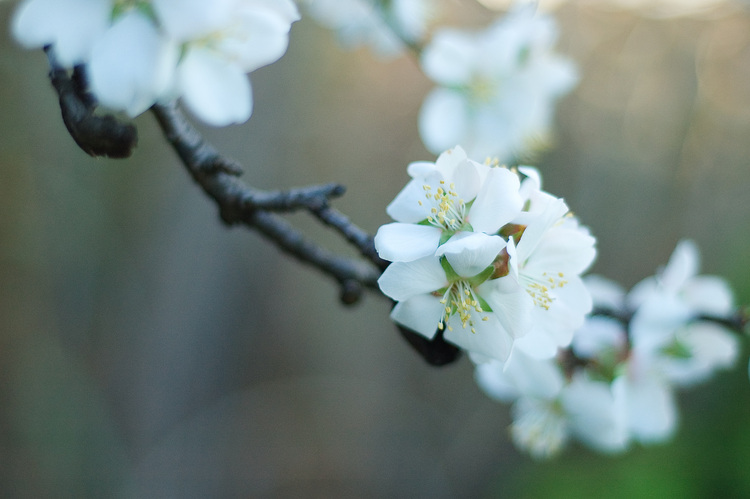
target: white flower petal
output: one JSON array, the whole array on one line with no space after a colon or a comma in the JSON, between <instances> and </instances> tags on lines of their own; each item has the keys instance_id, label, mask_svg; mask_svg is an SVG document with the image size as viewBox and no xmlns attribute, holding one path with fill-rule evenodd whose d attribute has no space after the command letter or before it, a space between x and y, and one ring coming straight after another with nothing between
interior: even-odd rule
<instances>
[{"instance_id":1,"label":"white flower petal","mask_svg":"<svg viewBox=\"0 0 750 499\"><path fill-rule=\"evenodd\" d=\"M697 247L693 241L689 240L683 240L679 242L671 256L667 265L661 274L660 279L661 285L672 290L676 290L683 286L688 279L696 275L700 264L700 257Z\"/></svg>"},{"instance_id":2,"label":"white flower petal","mask_svg":"<svg viewBox=\"0 0 750 499\"><path fill-rule=\"evenodd\" d=\"M466 277L472 277L483 271L491 264L506 245L505 241L499 236L491 236L481 233L461 233L455 235L447 242L437 248L436 257L445 255L448 261L459 276Z\"/></svg>"},{"instance_id":3,"label":"white flower petal","mask_svg":"<svg viewBox=\"0 0 750 499\"><path fill-rule=\"evenodd\" d=\"M142 113L169 91L174 79L174 72L178 55L177 47L173 42L161 35L151 20L137 10L133 10L119 17L111 28L99 39L93 49L89 69L92 91L103 105L115 109L122 110L133 116Z\"/></svg>"},{"instance_id":4,"label":"white flower petal","mask_svg":"<svg viewBox=\"0 0 750 499\"><path fill-rule=\"evenodd\" d=\"M475 369L475 379L480 388L491 398L505 402L510 402L521 396L522 392L516 385L515 380L506 375L504 368L506 364L495 360L490 360L478 364ZM513 351L511 358L516 354Z\"/></svg>"},{"instance_id":5,"label":"white flower petal","mask_svg":"<svg viewBox=\"0 0 750 499\"><path fill-rule=\"evenodd\" d=\"M559 453L570 437L570 428L564 415L559 412L552 401L542 400L527 397L523 397L516 402L512 408L513 422L511 429L511 433L514 443L520 448L527 451L533 457L539 459L548 459Z\"/></svg>"},{"instance_id":6,"label":"white flower petal","mask_svg":"<svg viewBox=\"0 0 750 499\"><path fill-rule=\"evenodd\" d=\"M475 231L490 234L496 233L502 226L510 222L521 210L523 206L523 201L519 193L520 182L516 174L504 168L491 168L470 210L469 221Z\"/></svg>"},{"instance_id":7,"label":"white flower petal","mask_svg":"<svg viewBox=\"0 0 750 499\"><path fill-rule=\"evenodd\" d=\"M441 298L426 294L421 294L400 302L395 306L391 313L392 320L432 340L438 329L438 324L443 317L444 305L440 302Z\"/></svg>"},{"instance_id":8,"label":"white flower petal","mask_svg":"<svg viewBox=\"0 0 750 499\"><path fill-rule=\"evenodd\" d=\"M481 314L477 313L473 325L476 332L472 332L470 324L464 327L456 314L452 315L447 322L450 327L444 330L444 338L470 352L476 352L500 361L505 361L509 357L513 344L513 338L502 326L493 314ZM487 321L481 320L482 316L488 317Z\"/></svg>"},{"instance_id":9,"label":"white flower petal","mask_svg":"<svg viewBox=\"0 0 750 499\"><path fill-rule=\"evenodd\" d=\"M705 276L696 276L686 282L682 290L682 295L686 302L698 312L718 316L729 316L733 309L733 294L727 282L722 278L715 276Z\"/></svg>"},{"instance_id":10,"label":"white flower petal","mask_svg":"<svg viewBox=\"0 0 750 499\"><path fill-rule=\"evenodd\" d=\"M447 89L438 88L429 93L422 105L419 116L419 131L426 148L436 154L460 143L464 143L464 138L469 124L469 111L465 98L458 92Z\"/></svg>"},{"instance_id":11,"label":"white flower petal","mask_svg":"<svg viewBox=\"0 0 750 499\"><path fill-rule=\"evenodd\" d=\"M186 53L178 68L179 90L185 104L194 114L209 125L222 126L246 121L252 113L252 96L250 82L241 68L205 49L193 48Z\"/></svg>"},{"instance_id":12,"label":"white flower petal","mask_svg":"<svg viewBox=\"0 0 750 499\"><path fill-rule=\"evenodd\" d=\"M586 319L583 325L575 332L571 346L576 355L581 358L594 358L608 351L619 351L625 347L627 339L625 327L618 320L607 317L594 316Z\"/></svg>"},{"instance_id":13,"label":"white flower petal","mask_svg":"<svg viewBox=\"0 0 750 499\"><path fill-rule=\"evenodd\" d=\"M587 231L580 228L568 228L563 225L550 228L540 239L535 249L533 258L528 259L524 268L525 272L541 274L545 272L571 274L581 274L592 264L596 256L595 239ZM526 234L521 239L522 243Z\"/></svg>"},{"instance_id":14,"label":"white flower petal","mask_svg":"<svg viewBox=\"0 0 750 499\"><path fill-rule=\"evenodd\" d=\"M466 159L459 162L450 178L450 182L459 199L461 199L465 202L469 202L476 197L482 184L482 180L478 169L479 165L473 161Z\"/></svg>"},{"instance_id":15,"label":"white flower petal","mask_svg":"<svg viewBox=\"0 0 750 499\"><path fill-rule=\"evenodd\" d=\"M458 166L468 159L466 153L460 146L456 145L456 146L441 153L439 155L433 166L443 175L443 178L453 178Z\"/></svg>"},{"instance_id":16,"label":"white flower petal","mask_svg":"<svg viewBox=\"0 0 750 499\"><path fill-rule=\"evenodd\" d=\"M531 327L531 311L534 305L528 293L516 283L512 277L508 276L488 281L478 288L481 295L493 310L493 315L497 317L504 329L508 331L513 338L520 338L528 333Z\"/></svg>"},{"instance_id":17,"label":"white flower petal","mask_svg":"<svg viewBox=\"0 0 750 499\"><path fill-rule=\"evenodd\" d=\"M386 260L394 262L407 262L428 256L434 256L443 232L438 227L400 223L392 223L381 226L378 230L374 239L375 246L379 256Z\"/></svg>"},{"instance_id":18,"label":"white flower petal","mask_svg":"<svg viewBox=\"0 0 750 499\"><path fill-rule=\"evenodd\" d=\"M112 6L112 0L29 0L21 4L14 14L11 27L14 38L26 48L40 48L45 45L52 44L59 63L66 68L89 60L92 47L97 38L103 34L109 25Z\"/></svg>"},{"instance_id":19,"label":"white flower petal","mask_svg":"<svg viewBox=\"0 0 750 499\"><path fill-rule=\"evenodd\" d=\"M674 432L677 422L677 413L673 394L665 383L653 377L645 377L637 381L630 380L625 376L621 376L614 380L612 387L618 409L627 415L629 430L634 438L644 443L656 443L668 439Z\"/></svg>"},{"instance_id":20,"label":"white flower petal","mask_svg":"<svg viewBox=\"0 0 750 499\"><path fill-rule=\"evenodd\" d=\"M731 368L736 361L739 351L739 345L736 335L715 324L699 322L689 325L678 333L677 340L687 348L691 354L689 358L672 358L661 364L667 378L678 386L689 386L706 380L715 370Z\"/></svg>"},{"instance_id":21,"label":"white flower petal","mask_svg":"<svg viewBox=\"0 0 750 499\"><path fill-rule=\"evenodd\" d=\"M202 0L152 0L153 7L165 31L172 37L182 42L202 37L225 26L232 21L232 14L238 0L213 0L209 2Z\"/></svg>"},{"instance_id":22,"label":"white flower petal","mask_svg":"<svg viewBox=\"0 0 750 499\"><path fill-rule=\"evenodd\" d=\"M496 381L503 379L503 383L513 387L518 396L529 396L541 399L554 400L560 393L564 385L564 379L559 367L554 361L546 359L542 360L533 358L514 348L508 361L503 364L499 363L493 363L497 372L493 373ZM487 387L482 387L492 396Z\"/></svg>"},{"instance_id":23,"label":"white flower petal","mask_svg":"<svg viewBox=\"0 0 750 499\"><path fill-rule=\"evenodd\" d=\"M242 68L244 72L250 72L276 61L287 51L291 23L273 11L249 6L236 10L234 23L222 31L222 35L215 47L225 57L232 60Z\"/></svg>"},{"instance_id":24,"label":"white flower petal","mask_svg":"<svg viewBox=\"0 0 750 499\"><path fill-rule=\"evenodd\" d=\"M407 167L407 172L409 176L416 179L421 178L427 177L433 175L438 171L437 164L445 153L443 153L438 159L436 163L429 162L425 161L418 161L410 163Z\"/></svg>"},{"instance_id":25,"label":"white flower petal","mask_svg":"<svg viewBox=\"0 0 750 499\"><path fill-rule=\"evenodd\" d=\"M389 265L378 280L381 291L391 298L397 301L402 301L419 294L431 293L448 285L447 279L438 259L432 256L409 262L396 262Z\"/></svg>"},{"instance_id":26,"label":"white flower petal","mask_svg":"<svg viewBox=\"0 0 750 499\"><path fill-rule=\"evenodd\" d=\"M291 0L245 0L245 4L258 8L263 8L274 12L283 18L286 22L290 23L300 20L300 14L295 3Z\"/></svg>"},{"instance_id":27,"label":"white flower petal","mask_svg":"<svg viewBox=\"0 0 750 499\"><path fill-rule=\"evenodd\" d=\"M536 220L528 225L521 238L516 244L516 248L520 261L517 263L522 266L524 265L536 248L544 234L567 213L568 207L562 199L556 199L536 219Z\"/></svg>"},{"instance_id":28,"label":"white flower petal","mask_svg":"<svg viewBox=\"0 0 750 499\"><path fill-rule=\"evenodd\" d=\"M421 60L422 68L426 75L434 81L446 86L459 86L468 84L471 80L474 71L476 48L476 38L461 31L450 29L442 29L435 32L429 45L425 47Z\"/></svg>"},{"instance_id":29,"label":"white flower petal","mask_svg":"<svg viewBox=\"0 0 750 499\"><path fill-rule=\"evenodd\" d=\"M606 383L589 381L581 376L576 376L571 383L562 390L560 401L567 415L573 432L579 440L598 450L606 452L616 452L624 450L628 442L627 419L618 412L610 386Z\"/></svg>"},{"instance_id":30,"label":"white flower petal","mask_svg":"<svg viewBox=\"0 0 750 499\"><path fill-rule=\"evenodd\" d=\"M611 280L605 278L599 275L586 275L583 280L591 295L594 305L615 311L619 311L624 307L625 299L625 290L617 283Z\"/></svg>"},{"instance_id":31,"label":"white flower petal","mask_svg":"<svg viewBox=\"0 0 750 499\"><path fill-rule=\"evenodd\" d=\"M415 178L406 185L397 195L391 203L387 206L386 211L391 218L399 222L410 223L417 223L427 219L430 214L431 203L426 202L426 196L425 185L431 186L436 185L444 178L434 169L429 175L425 177Z\"/></svg>"}]
</instances>

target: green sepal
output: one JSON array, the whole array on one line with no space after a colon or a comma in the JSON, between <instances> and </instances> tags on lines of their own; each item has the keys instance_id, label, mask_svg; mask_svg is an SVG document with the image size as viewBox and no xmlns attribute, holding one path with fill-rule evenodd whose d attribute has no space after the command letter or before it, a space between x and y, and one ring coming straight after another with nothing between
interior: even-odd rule
<instances>
[{"instance_id":1,"label":"green sepal","mask_svg":"<svg viewBox=\"0 0 750 499\"><path fill-rule=\"evenodd\" d=\"M676 339L673 342L665 346L661 349L661 353L669 357L677 359L689 359L693 357L692 353L687 346L683 343Z\"/></svg>"},{"instance_id":2,"label":"green sepal","mask_svg":"<svg viewBox=\"0 0 750 499\"><path fill-rule=\"evenodd\" d=\"M487 280L491 277L495 270L494 265L490 265L483 270L483 271L476 275L472 277L467 279L467 281L473 288L481 284Z\"/></svg>"},{"instance_id":3,"label":"green sepal","mask_svg":"<svg viewBox=\"0 0 750 499\"><path fill-rule=\"evenodd\" d=\"M480 295L476 294L477 301L483 312L493 312L492 308Z\"/></svg>"},{"instance_id":4,"label":"green sepal","mask_svg":"<svg viewBox=\"0 0 750 499\"><path fill-rule=\"evenodd\" d=\"M444 271L449 282L453 282L462 279L455 271L447 260L444 256L440 258L440 263Z\"/></svg>"}]
</instances>

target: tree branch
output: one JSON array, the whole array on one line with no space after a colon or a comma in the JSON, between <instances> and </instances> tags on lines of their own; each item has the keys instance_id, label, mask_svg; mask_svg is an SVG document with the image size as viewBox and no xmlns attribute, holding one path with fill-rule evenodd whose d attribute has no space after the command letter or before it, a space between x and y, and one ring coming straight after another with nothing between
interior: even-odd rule
<instances>
[{"instance_id":1,"label":"tree branch","mask_svg":"<svg viewBox=\"0 0 750 499\"><path fill-rule=\"evenodd\" d=\"M71 75L58 64L53 50L48 45L45 49L50 67L49 78L58 95L63 121L69 133L79 147L88 154L95 157L101 156L116 158L128 158L136 146L138 139L137 130L132 124L123 122L109 114L96 115L97 103L93 95L87 91L86 75L83 66L76 67Z\"/></svg>"},{"instance_id":2,"label":"tree branch","mask_svg":"<svg viewBox=\"0 0 750 499\"><path fill-rule=\"evenodd\" d=\"M351 223L347 217L329 206L329 199L343 195L345 188L337 183L298 188L285 191L265 191L246 186L237 178L241 171L236 162L223 156L199 134L174 104L158 105L151 108L166 137L193 178L217 204L223 221L231 225L240 223L257 230L282 249L299 260L315 267L337 280L341 287L341 300L346 304L356 303L361 296L363 288L377 289L377 280L387 263L380 259L375 251L372 237L360 228ZM305 210L336 230L358 249L375 267L364 262L336 255L314 243L274 212L290 212L296 210Z\"/></svg>"}]
</instances>

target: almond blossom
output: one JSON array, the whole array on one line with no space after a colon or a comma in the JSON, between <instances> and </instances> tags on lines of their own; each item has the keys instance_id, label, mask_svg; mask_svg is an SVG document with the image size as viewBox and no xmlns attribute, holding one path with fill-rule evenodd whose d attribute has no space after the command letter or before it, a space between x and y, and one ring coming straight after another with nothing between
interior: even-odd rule
<instances>
[{"instance_id":1,"label":"almond blossom","mask_svg":"<svg viewBox=\"0 0 750 499\"><path fill-rule=\"evenodd\" d=\"M388 213L398 221L380 228L374 241L379 256L392 262L379 281L382 292L398 302L391 314L393 320L429 338L442 329L445 338L468 351L476 362L507 359L515 342L526 352L541 358L554 357L559 347L567 346L591 307L591 298L579 278L595 257L595 239L568 214L567 205L561 200L541 190L541 180L536 169L522 168L523 173L494 165L477 163L468 159L463 149L457 147L442 154L435 163L421 162L409 164L408 171L412 179L388 207Z\"/></svg>"},{"instance_id":2,"label":"almond blossom","mask_svg":"<svg viewBox=\"0 0 750 499\"><path fill-rule=\"evenodd\" d=\"M428 0L394 0L387 2L372 0L306 0L305 4L310 15L322 25L335 31L337 38L344 47L353 48L366 44L379 56L386 59L393 58L401 55L407 45L415 43L423 38L433 7Z\"/></svg>"},{"instance_id":3,"label":"almond blossom","mask_svg":"<svg viewBox=\"0 0 750 499\"><path fill-rule=\"evenodd\" d=\"M13 16L11 28L14 38L26 48L40 48L47 45L52 45L58 62L65 67L71 67L76 64L87 62L90 56L91 49L97 39L108 29L115 0L26 0L20 4Z\"/></svg>"},{"instance_id":4,"label":"almond blossom","mask_svg":"<svg viewBox=\"0 0 750 499\"><path fill-rule=\"evenodd\" d=\"M398 302L392 311L391 319L431 339L438 330L442 330L445 338L468 351L481 356L505 361L510 354L514 338L523 334L528 327L527 322L529 304L514 286L506 287L507 282L497 279L490 279L494 271L493 263L506 244L502 238L481 233L463 235L444 245L440 256L433 255L408 262L394 262L386 269L378 282L383 293Z\"/></svg>"},{"instance_id":5,"label":"almond blossom","mask_svg":"<svg viewBox=\"0 0 750 499\"><path fill-rule=\"evenodd\" d=\"M528 356L519 351L514 351L507 363L493 362L477 365L475 375L479 386L492 398L505 402L513 402L511 433L515 444L536 458L549 458L558 453L571 438L575 438L591 447L604 452L617 452L626 449L628 438L625 424L614 397L607 383L590 379L581 373L570 380L566 380L559 366L551 359L537 359Z\"/></svg>"},{"instance_id":6,"label":"almond blossom","mask_svg":"<svg viewBox=\"0 0 750 499\"><path fill-rule=\"evenodd\" d=\"M550 125L555 101L570 90L578 79L572 63L552 52L558 34L553 19L543 15L535 15L532 5L511 12L482 32L475 32L445 28L437 30L421 55L422 71L438 85L425 99L419 117L419 131L425 146L435 154L459 142L471 156L477 158L494 157L507 161L523 153L532 143L543 141Z\"/></svg>"},{"instance_id":7,"label":"almond blossom","mask_svg":"<svg viewBox=\"0 0 750 499\"><path fill-rule=\"evenodd\" d=\"M175 94L181 96L187 107L209 125L220 126L244 122L251 116L253 104L250 82L245 75L280 58L286 51L291 23L299 19L296 7L291 0L225 0L210 3L193 1L189 2L173 0L153 0L154 8L168 35L181 43L182 56L176 69Z\"/></svg>"},{"instance_id":8,"label":"almond blossom","mask_svg":"<svg viewBox=\"0 0 750 499\"><path fill-rule=\"evenodd\" d=\"M111 0L27 0L21 4L14 17L13 32L18 41L28 48L52 45L59 64L66 68L79 64L88 64L91 92L103 106L135 116L157 103L181 98L186 106L199 118L210 125L219 126L244 122L251 116L253 106L251 88L246 74L279 59L286 52L291 24L300 18L293 0L221 0L213 2L190 0L117 1Z\"/></svg>"},{"instance_id":9,"label":"almond blossom","mask_svg":"<svg viewBox=\"0 0 750 499\"><path fill-rule=\"evenodd\" d=\"M496 233L522 211L523 201L520 194L520 182L518 176L505 168L494 168L471 161L461 147L456 147L441 154L435 163L415 162L409 165L407 171L412 179L388 206L386 212L398 222L380 226L375 238L376 247L381 257L390 261L408 261L434 254L439 244L448 241L455 233L468 232Z\"/></svg>"}]
</instances>

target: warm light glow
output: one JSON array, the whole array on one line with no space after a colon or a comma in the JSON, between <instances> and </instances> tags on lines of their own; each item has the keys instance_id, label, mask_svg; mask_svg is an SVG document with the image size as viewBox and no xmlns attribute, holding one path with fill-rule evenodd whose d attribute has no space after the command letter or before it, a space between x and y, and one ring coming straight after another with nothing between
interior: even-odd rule
<instances>
[{"instance_id":1,"label":"warm light glow","mask_svg":"<svg viewBox=\"0 0 750 499\"><path fill-rule=\"evenodd\" d=\"M648 16L667 17L699 15L715 13L718 9L730 6L731 2L727 0L578 0L582 3L597 6L609 5L631 10L637 10ZM512 5L516 4L518 0L476 0L481 4L490 9L497 10L508 10ZM541 0L535 1L529 0L528 3L537 3L541 11L552 11L567 1L565 0Z\"/></svg>"}]
</instances>

